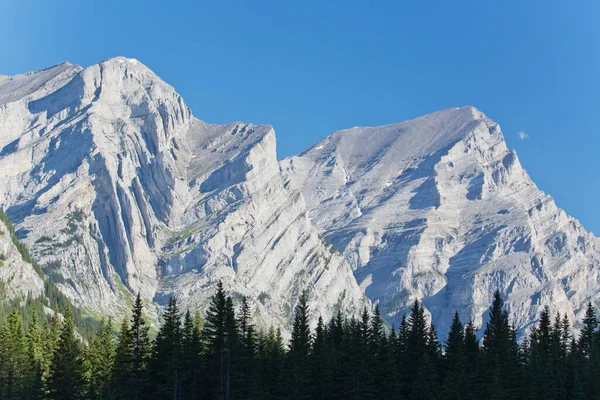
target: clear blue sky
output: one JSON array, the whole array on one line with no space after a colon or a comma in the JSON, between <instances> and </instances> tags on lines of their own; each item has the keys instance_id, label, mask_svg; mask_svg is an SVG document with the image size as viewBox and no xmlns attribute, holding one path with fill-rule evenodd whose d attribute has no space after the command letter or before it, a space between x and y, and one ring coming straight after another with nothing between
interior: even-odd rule
<instances>
[{"instance_id":1,"label":"clear blue sky","mask_svg":"<svg viewBox=\"0 0 600 400\"><path fill-rule=\"evenodd\" d=\"M117 55L138 58L182 94L197 117L206 121L222 123L234 120L274 125L277 133L279 157L295 154L336 130L357 125L378 125L400 121L445 108L472 104L500 123L509 146L516 149L526 169L541 188L551 194L568 213L580 219L585 226L600 235L599 193L600 141L598 119L600 104L600 1L529 0L525 1L217 1L57 1L0 0L0 74L11 74L38 69L66 60L86 66ZM518 132L525 132L528 138L519 139Z\"/></svg>"}]
</instances>

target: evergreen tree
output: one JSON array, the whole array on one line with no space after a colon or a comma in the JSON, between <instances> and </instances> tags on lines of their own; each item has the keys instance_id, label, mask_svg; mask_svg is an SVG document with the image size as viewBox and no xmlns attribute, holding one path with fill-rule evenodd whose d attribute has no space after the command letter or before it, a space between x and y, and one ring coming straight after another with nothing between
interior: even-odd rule
<instances>
[{"instance_id":1,"label":"evergreen tree","mask_svg":"<svg viewBox=\"0 0 600 400\"><path fill-rule=\"evenodd\" d=\"M495 291L493 303L489 312L489 319L484 333L482 353L483 360L481 364L483 373L485 377L485 396L490 399L507 399L520 398L521 393L520 382L520 360L519 349L514 330L509 323L509 317L507 312L504 308L504 303L498 290Z\"/></svg>"},{"instance_id":2,"label":"evergreen tree","mask_svg":"<svg viewBox=\"0 0 600 400\"><path fill-rule=\"evenodd\" d=\"M467 391L463 394L466 399L473 399L478 398L478 396L482 391L483 384L479 379L478 372L480 345L476 333L476 329L472 321L470 321L465 328L464 340L465 380L470 383L471 390Z\"/></svg>"},{"instance_id":3,"label":"evergreen tree","mask_svg":"<svg viewBox=\"0 0 600 400\"><path fill-rule=\"evenodd\" d=\"M42 399L44 395L43 387L44 357L44 348L43 335L38 322L37 312L33 311L32 320L29 326L29 331L27 335L27 356L28 370L26 383L27 389L27 398L34 399Z\"/></svg>"},{"instance_id":4,"label":"evergreen tree","mask_svg":"<svg viewBox=\"0 0 600 400\"><path fill-rule=\"evenodd\" d=\"M6 321L0 333L0 398L14 399L25 398L26 393L24 385L29 370L27 360L27 346L21 318L16 309L13 309Z\"/></svg>"},{"instance_id":5,"label":"evergreen tree","mask_svg":"<svg viewBox=\"0 0 600 400\"><path fill-rule=\"evenodd\" d=\"M444 383L444 393L447 398L451 398L459 400L465 398L466 393L465 388L468 383L466 375L466 361L465 338L465 330L457 312L455 312L447 339L445 344L444 365L445 378Z\"/></svg>"},{"instance_id":6,"label":"evergreen tree","mask_svg":"<svg viewBox=\"0 0 600 400\"><path fill-rule=\"evenodd\" d=\"M322 317L319 317L315 333L312 349L310 365L311 369L311 379L313 383L314 389L312 397L316 399L324 399L331 398L332 390L332 375L330 367L329 350L327 340L327 329L324 324Z\"/></svg>"},{"instance_id":7,"label":"evergreen tree","mask_svg":"<svg viewBox=\"0 0 600 400\"><path fill-rule=\"evenodd\" d=\"M182 354L182 335L180 315L175 297L169 298L169 304L164 316L164 322L159 331L155 340L150 365L150 373L151 381L149 394L158 399L169 399L176 400L180 398L181 394L181 382L182 374L181 370Z\"/></svg>"},{"instance_id":8,"label":"evergreen tree","mask_svg":"<svg viewBox=\"0 0 600 400\"><path fill-rule=\"evenodd\" d=\"M115 360L115 340L112 321L110 318L108 320L102 319L100 325L94 338L90 341L90 345L88 358L90 363L89 394L92 399L109 399L114 396L111 384L112 371Z\"/></svg>"},{"instance_id":9,"label":"evergreen tree","mask_svg":"<svg viewBox=\"0 0 600 400\"><path fill-rule=\"evenodd\" d=\"M211 300L206 316L203 330L203 334L206 344L206 348L208 367L208 377L209 397L228 400L231 394L231 379L233 371L233 363L232 354L235 350L237 343L237 332L235 317L232 300L228 295L226 298L222 283L220 281L217 286L217 291Z\"/></svg>"},{"instance_id":10,"label":"evergreen tree","mask_svg":"<svg viewBox=\"0 0 600 400\"><path fill-rule=\"evenodd\" d=\"M405 362L410 363L410 367L405 368L403 386L404 396L412 398L426 398L430 397L430 371L427 370L431 367L428 343L430 333L423 306L420 302L416 300L411 310L408 321L408 329L406 341L406 351Z\"/></svg>"},{"instance_id":11,"label":"evergreen tree","mask_svg":"<svg viewBox=\"0 0 600 400\"><path fill-rule=\"evenodd\" d=\"M237 319L239 346L237 353L238 364L237 373L235 398L249 398L254 388L255 380L253 372L255 370L256 346L256 340L254 326L251 320L251 310L246 298L244 296L241 302L239 315Z\"/></svg>"},{"instance_id":12,"label":"evergreen tree","mask_svg":"<svg viewBox=\"0 0 600 400\"><path fill-rule=\"evenodd\" d=\"M112 369L111 386L114 390L116 399L133 399L136 395L135 380L133 370L134 363L133 344L133 334L129 326L127 318L125 318L122 323L118 336L118 343L116 347L113 365Z\"/></svg>"},{"instance_id":13,"label":"evergreen tree","mask_svg":"<svg viewBox=\"0 0 600 400\"><path fill-rule=\"evenodd\" d=\"M591 302L589 302L587 307L585 316L583 322L583 327L580 334L578 344L578 348L582 356L588 359L592 356L594 350L596 333L598 326L598 322L594 308Z\"/></svg>"},{"instance_id":14,"label":"evergreen tree","mask_svg":"<svg viewBox=\"0 0 600 400\"><path fill-rule=\"evenodd\" d=\"M308 294L305 291L299 298L295 311L290 344L287 360L289 383L289 394L291 399L304 399L310 396L310 370L311 334L309 324Z\"/></svg>"},{"instance_id":15,"label":"evergreen tree","mask_svg":"<svg viewBox=\"0 0 600 400\"><path fill-rule=\"evenodd\" d=\"M370 324L370 339L368 344L370 365L369 382L368 381L370 395L376 398L389 398L394 396L394 388L396 385L396 376L393 370L395 369L393 352L385 332L383 320L380 312L379 305L376 305Z\"/></svg>"},{"instance_id":16,"label":"evergreen tree","mask_svg":"<svg viewBox=\"0 0 600 400\"><path fill-rule=\"evenodd\" d=\"M62 327L57 345L52 360L48 382L48 388L49 398L56 400L70 400L82 398L84 394L85 384L83 373L83 365L81 344L74 334L74 326L72 318L71 307L67 306Z\"/></svg>"},{"instance_id":17,"label":"evergreen tree","mask_svg":"<svg viewBox=\"0 0 600 400\"><path fill-rule=\"evenodd\" d=\"M143 304L140 293L137 294L132 312L131 323L132 357L133 399L137 400L142 398L146 383L147 372L149 357L151 353L151 346L148 333L149 329L146 325L143 315Z\"/></svg>"},{"instance_id":18,"label":"evergreen tree","mask_svg":"<svg viewBox=\"0 0 600 400\"><path fill-rule=\"evenodd\" d=\"M62 326L59 315L57 310L55 310L50 322L46 324L43 333L42 331L43 353L43 368L42 379L45 384L50 374L50 368L56 347L57 347Z\"/></svg>"},{"instance_id":19,"label":"evergreen tree","mask_svg":"<svg viewBox=\"0 0 600 400\"><path fill-rule=\"evenodd\" d=\"M182 337L182 362L181 366L182 372L182 399L188 399L195 400L199 398L201 393L201 358L202 346L200 328L201 322L198 316L195 322L188 309L185 315L184 319Z\"/></svg>"},{"instance_id":20,"label":"evergreen tree","mask_svg":"<svg viewBox=\"0 0 600 400\"><path fill-rule=\"evenodd\" d=\"M554 367L551 363L552 339L552 332L550 311L547 306L540 315L540 320L538 326L533 328L530 335L527 359L527 377L529 381L529 395L532 399L540 396L544 398L553 398L553 385L555 384Z\"/></svg>"}]
</instances>

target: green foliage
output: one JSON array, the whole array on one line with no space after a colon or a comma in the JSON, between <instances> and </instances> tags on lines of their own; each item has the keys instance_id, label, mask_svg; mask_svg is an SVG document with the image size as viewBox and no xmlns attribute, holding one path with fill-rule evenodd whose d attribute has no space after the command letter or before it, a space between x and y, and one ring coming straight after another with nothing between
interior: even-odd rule
<instances>
[{"instance_id":1,"label":"green foliage","mask_svg":"<svg viewBox=\"0 0 600 400\"><path fill-rule=\"evenodd\" d=\"M149 373L152 384L152 396L159 398L163 398L178 399L181 394L182 364L182 346L183 334L181 324L181 316L178 309L176 299L171 296L168 307L164 315L164 322L157 335L154 343Z\"/></svg>"},{"instance_id":2,"label":"green foliage","mask_svg":"<svg viewBox=\"0 0 600 400\"><path fill-rule=\"evenodd\" d=\"M443 349L421 303L415 302L407 319L403 318L398 330L385 330L378 307L371 311L365 309L359 319L346 317L340 312L328 323L319 318L315 329L311 329L308 298L304 293L296 303L291 341L287 352L279 328L256 332L252 319L252 305L243 297L236 313L231 298L220 283L204 319L187 311L182 319L175 299L170 299L160 330L152 344L143 317L143 303L138 295L130 319L125 319L116 338L110 320L103 320L87 342L76 336L69 306L62 324L58 313L42 325L37 317L46 316L33 299L20 310L15 308L6 314L0 330L0 399L334 399L573 399L595 399L600 386L600 335L595 310L590 305L578 338L571 335L570 321L547 308L540 314L540 320L523 343L519 344L500 295L496 293L488 316L482 343L477 340L475 327L470 321L465 327L456 313ZM23 324L26 314L30 322Z\"/></svg>"},{"instance_id":3,"label":"green foliage","mask_svg":"<svg viewBox=\"0 0 600 400\"><path fill-rule=\"evenodd\" d=\"M83 398L85 394L84 361L81 342L77 339L75 335L70 306L68 306L65 314L63 323L56 348L54 352L47 384L47 390L51 399L62 400L67 400Z\"/></svg>"},{"instance_id":4,"label":"green foliage","mask_svg":"<svg viewBox=\"0 0 600 400\"><path fill-rule=\"evenodd\" d=\"M93 399L109 399L114 397L114 392L111 382L116 349L112 320L109 318L108 320L102 319L95 336L90 339L89 344L86 350L86 363L88 380L87 396Z\"/></svg>"},{"instance_id":5,"label":"green foliage","mask_svg":"<svg viewBox=\"0 0 600 400\"><path fill-rule=\"evenodd\" d=\"M14 226L4 211L0 209L0 219L7 227L12 241L18 250L24 262L30 263L37 273L44 281L44 294L38 298L35 299L28 295L25 299L17 298L10 301L0 301L0 317L5 316L10 309L15 308L24 315L26 325L30 322L32 313L23 310L28 309L35 309L38 317L45 315L44 306L56 310L61 314L65 313L70 303L66 296L57 288L56 283L65 283L65 281L59 273L58 270L60 266L57 261L46 266L49 273L48 279L44 274L42 267L33 259L26 245L18 240L16 235ZM71 308L74 323L79 333L85 336L89 336L98 328L98 321L88 315L82 310L78 308ZM26 303L25 308L22 302Z\"/></svg>"}]
</instances>

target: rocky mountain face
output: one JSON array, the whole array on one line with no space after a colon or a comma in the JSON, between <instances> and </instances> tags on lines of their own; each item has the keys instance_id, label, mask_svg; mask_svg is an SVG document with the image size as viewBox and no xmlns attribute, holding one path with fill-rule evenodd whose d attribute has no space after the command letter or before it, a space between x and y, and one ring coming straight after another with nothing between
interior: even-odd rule
<instances>
[{"instance_id":1,"label":"rocky mountain face","mask_svg":"<svg viewBox=\"0 0 600 400\"><path fill-rule=\"evenodd\" d=\"M58 288L78 305L90 311L120 315L128 310L132 294L139 292L150 304L162 305L175 294L184 308L204 308L220 279L235 298L248 297L258 323L288 326L295 303L301 291L309 290L313 315L329 318L339 309L352 314L371 302L378 303L389 322L395 324L415 299L421 299L443 335L454 311L481 326L494 290L499 287L521 330L533 323L546 303L575 319L580 317L587 302L599 299L600 242L554 204L553 199L539 190L523 170L515 153L507 148L498 125L473 108L450 109L394 125L338 131L300 155L277 162L273 128L240 123L213 125L196 119L176 91L136 60L118 57L84 69L67 63L24 75L0 77L0 208L5 209L48 276L58 276Z\"/></svg>"},{"instance_id":2,"label":"rocky mountain face","mask_svg":"<svg viewBox=\"0 0 600 400\"><path fill-rule=\"evenodd\" d=\"M17 227L19 236L30 246L46 273L61 276L59 288L78 305L92 311L120 315L128 310L132 294L140 292L147 302L162 305L172 294L178 297L183 308L204 307L220 279L236 299L246 295L254 307L255 318L260 323L288 326L297 297L308 289L313 309L328 318L338 309L353 313L368 304L344 257L321 238L306 214L306 206L301 193L285 186L275 153L275 136L272 127L234 123L222 126L207 124L193 117L182 98L168 85L135 59L115 58L84 69L65 63L42 71L0 79L0 203Z\"/></svg>"},{"instance_id":3,"label":"rocky mountain face","mask_svg":"<svg viewBox=\"0 0 600 400\"><path fill-rule=\"evenodd\" d=\"M378 303L388 320L396 324L415 299L422 299L442 335L448 331L453 312L458 311L463 320L473 319L476 325L482 326L494 291L498 288L506 299L516 327L522 330L534 322L546 304L573 318L581 319L588 301L599 301L600 241L556 206L552 198L538 189L521 166L515 152L508 149L498 125L473 107L466 107L437 112L414 120L381 127L349 129L337 132L302 154L282 161L282 166L292 187L300 189L307 202L310 219L326 238L340 250L351 265L358 283L372 301Z\"/></svg>"}]
</instances>

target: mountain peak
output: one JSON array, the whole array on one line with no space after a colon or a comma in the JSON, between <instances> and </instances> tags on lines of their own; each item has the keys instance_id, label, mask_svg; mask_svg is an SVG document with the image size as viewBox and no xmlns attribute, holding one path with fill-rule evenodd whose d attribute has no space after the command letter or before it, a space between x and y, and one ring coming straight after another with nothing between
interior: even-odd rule
<instances>
[{"instance_id":1,"label":"mountain peak","mask_svg":"<svg viewBox=\"0 0 600 400\"><path fill-rule=\"evenodd\" d=\"M240 123L208 124L196 119L176 91L135 58L115 57L83 69L64 62L45 70L0 79L0 203L49 275L58 277L60 291L88 309L118 313L132 293L139 292L151 304L162 305L169 296L177 296L183 308L204 308L220 279L235 297L248 296L260 320L268 324L289 324L299 293L309 290L314 315L332 316L339 307L358 312L368 300L379 304L386 319L395 324L415 299L421 299L443 335L457 309L462 319L481 324L495 289L500 289L520 331L535 322L544 304L556 304L558 311L579 319L587 301L599 299L600 242L554 204L552 198L539 190L520 165L515 152L508 149L498 125L471 105L439 111L411 120L378 127L356 127L335 132L300 155L277 162L273 128Z\"/></svg>"}]
</instances>

